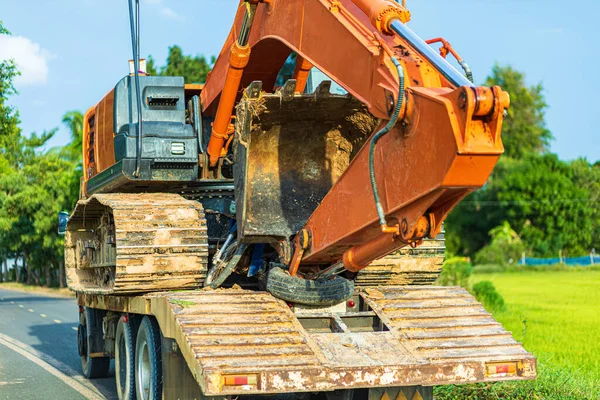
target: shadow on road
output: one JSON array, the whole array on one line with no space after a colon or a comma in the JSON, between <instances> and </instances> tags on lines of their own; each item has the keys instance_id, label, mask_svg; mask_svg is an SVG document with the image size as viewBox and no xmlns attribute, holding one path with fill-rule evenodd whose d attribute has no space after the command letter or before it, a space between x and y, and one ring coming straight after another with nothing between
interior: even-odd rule
<instances>
[{"instance_id":1,"label":"shadow on road","mask_svg":"<svg viewBox=\"0 0 600 400\"><path fill-rule=\"evenodd\" d=\"M29 334L37 338L41 343L31 347L37 350L68 366L70 370L61 369L59 365L53 365L62 372L70 376L76 375L81 376L81 362L78 354L77 345L77 324L73 323L54 323L56 324L34 325L29 327ZM114 363L111 363L111 370L108 378L100 379L95 379L88 381L92 384L108 399L116 399L116 389L114 377Z\"/></svg>"}]
</instances>

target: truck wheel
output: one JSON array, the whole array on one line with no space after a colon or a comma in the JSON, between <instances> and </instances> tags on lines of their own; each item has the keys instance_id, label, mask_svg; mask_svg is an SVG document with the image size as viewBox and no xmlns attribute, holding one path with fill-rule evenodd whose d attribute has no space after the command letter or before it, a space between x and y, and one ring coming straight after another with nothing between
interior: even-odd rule
<instances>
[{"instance_id":1,"label":"truck wheel","mask_svg":"<svg viewBox=\"0 0 600 400\"><path fill-rule=\"evenodd\" d=\"M162 369L161 344L161 336L159 327L155 319L146 315L142 320L138 332L136 342L135 362L136 378L135 376L137 397L138 400L158 400L162 399Z\"/></svg>"},{"instance_id":2,"label":"truck wheel","mask_svg":"<svg viewBox=\"0 0 600 400\"><path fill-rule=\"evenodd\" d=\"M102 320L97 310L85 307L84 312L80 313L80 322L78 328L78 351L81 359L83 375L89 379L100 378L104 378L108 376L110 367L110 357L92 357L95 342L99 341L98 335L102 333Z\"/></svg>"},{"instance_id":3,"label":"truck wheel","mask_svg":"<svg viewBox=\"0 0 600 400\"><path fill-rule=\"evenodd\" d=\"M334 305L345 301L354 294L354 284L353 282L338 276L326 279L308 280L292 276L286 271L279 267L275 267L270 270L267 281L267 291L276 297L290 302L316 306L325 306Z\"/></svg>"},{"instance_id":4,"label":"truck wheel","mask_svg":"<svg viewBox=\"0 0 600 400\"><path fill-rule=\"evenodd\" d=\"M135 316L122 315L116 327L115 341L115 370L118 399L134 400L136 398L135 381L135 353L136 349L135 344L138 325Z\"/></svg>"}]
</instances>

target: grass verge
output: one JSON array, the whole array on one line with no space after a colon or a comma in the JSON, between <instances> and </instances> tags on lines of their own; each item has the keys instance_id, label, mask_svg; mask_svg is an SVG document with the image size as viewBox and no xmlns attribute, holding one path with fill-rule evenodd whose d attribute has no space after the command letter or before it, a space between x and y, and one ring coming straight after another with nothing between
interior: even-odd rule
<instances>
[{"instance_id":1,"label":"grass verge","mask_svg":"<svg viewBox=\"0 0 600 400\"><path fill-rule=\"evenodd\" d=\"M66 288L61 289L59 288L50 288L28 285L20 283L10 282L0 283L0 290L8 290L41 294L53 297L63 297L74 298L75 294Z\"/></svg>"},{"instance_id":2,"label":"grass verge","mask_svg":"<svg viewBox=\"0 0 600 400\"><path fill-rule=\"evenodd\" d=\"M586 379L564 370L556 369L543 363L538 363L538 379L534 381L517 381L463 385L452 385L436 387L434 391L436 400L496 400L500 399L523 400L598 400L598 392L591 387Z\"/></svg>"},{"instance_id":3,"label":"grass verge","mask_svg":"<svg viewBox=\"0 0 600 400\"><path fill-rule=\"evenodd\" d=\"M507 303L505 309L494 313L494 317L538 358L538 380L529 382L511 382L475 385L436 387L436 399L600 399L600 297L600 272L596 269L570 269L556 268L541 270L513 270L496 273L477 273L477 267L471 281L475 284L481 281L491 281Z\"/></svg>"}]
</instances>

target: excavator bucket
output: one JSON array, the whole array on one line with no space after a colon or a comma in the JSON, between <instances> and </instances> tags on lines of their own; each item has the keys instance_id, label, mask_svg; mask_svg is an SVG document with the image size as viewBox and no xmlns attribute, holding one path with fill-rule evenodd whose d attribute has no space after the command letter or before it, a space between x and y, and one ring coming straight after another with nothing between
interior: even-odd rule
<instances>
[{"instance_id":1,"label":"excavator bucket","mask_svg":"<svg viewBox=\"0 0 600 400\"><path fill-rule=\"evenodd\" d=\"M267 94L261 91L261 82L254 82L246 90L243 98L237 107L234 149L235 158L234 171L237 202L238 235L244 243L266 243L288 238L302 228L310 216L343 173L377 126L378 120L370 114L365 106L351 95L335 95L330 93L331 82L327 81L320 84L312 95L295 93L296 80L290 80L274 94Z\"/></svg>"}]
</instances>

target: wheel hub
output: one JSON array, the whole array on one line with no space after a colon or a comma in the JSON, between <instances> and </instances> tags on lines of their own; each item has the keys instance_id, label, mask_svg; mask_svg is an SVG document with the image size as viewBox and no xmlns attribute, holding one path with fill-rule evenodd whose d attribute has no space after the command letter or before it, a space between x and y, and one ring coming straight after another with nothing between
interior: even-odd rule
<instances>
[{"instance_id":1,"label":"wheel hub","mask_svg":"<svg viewBox=\"0 0 600 400\"><path fill-rule=\"evenodd\" d=\"M150 395L150 388L151 372L150 357L149 353L148 344L144 338L141 344L139 354L138 352L137 369L138 393L142 399L148 399Z\"/></svg>"}]
</instances>

